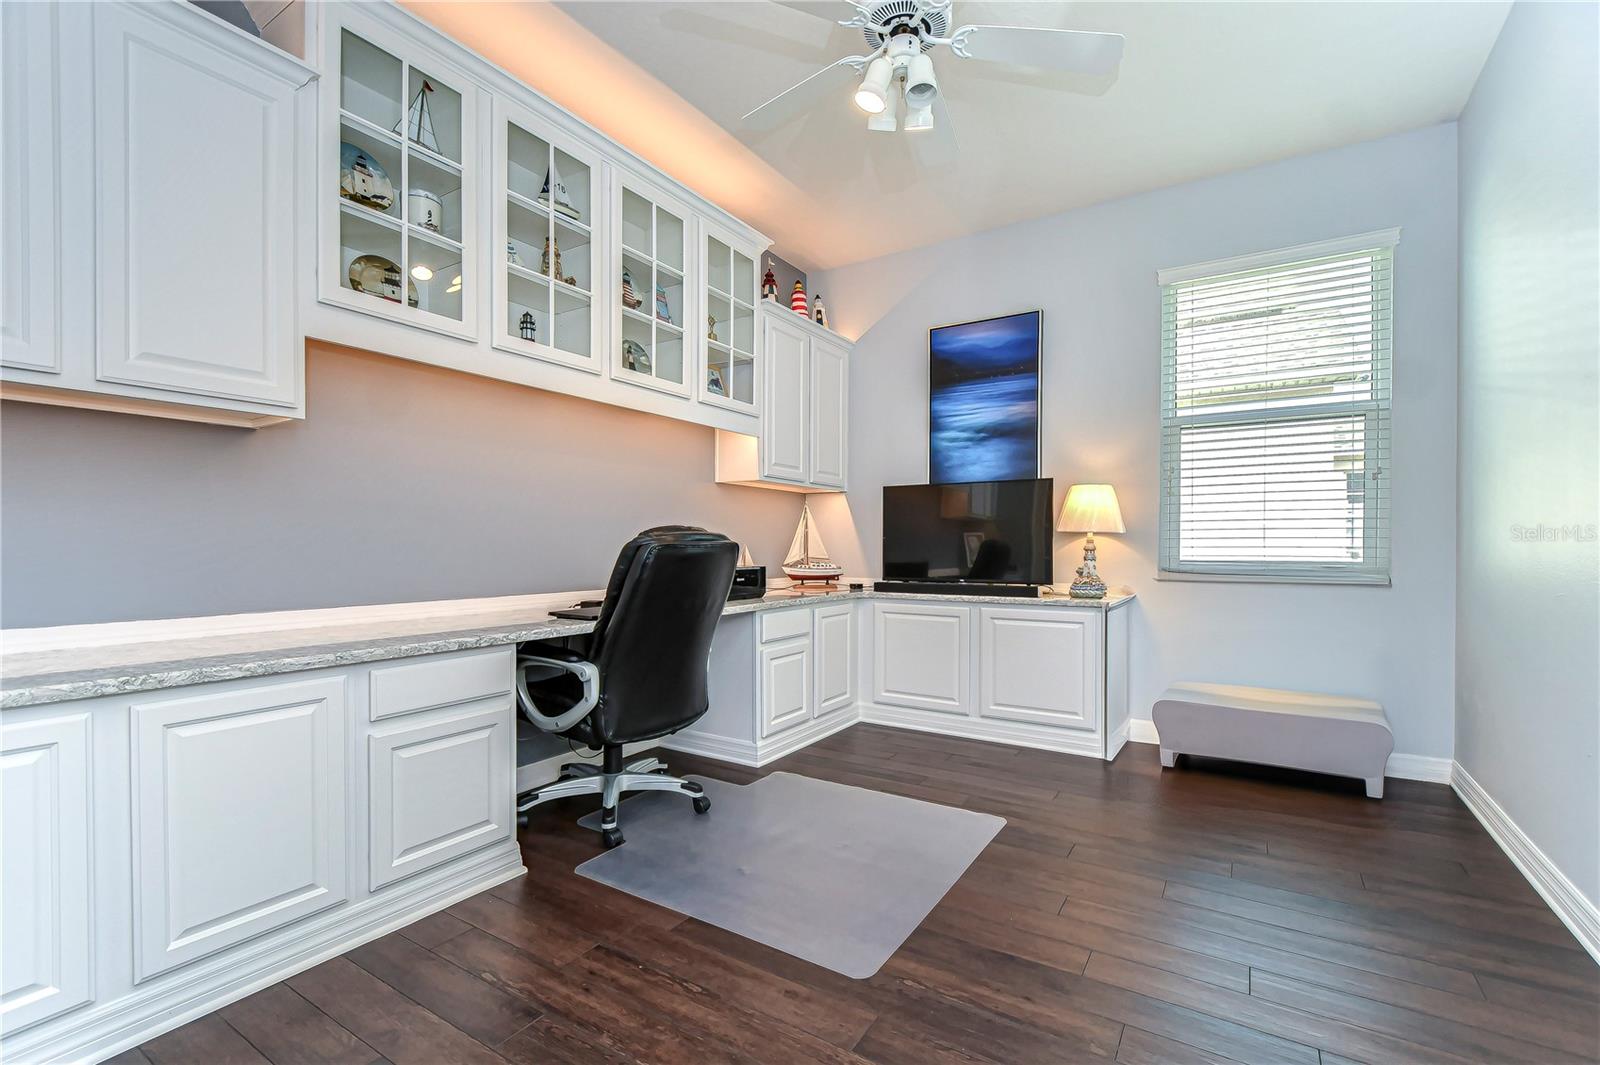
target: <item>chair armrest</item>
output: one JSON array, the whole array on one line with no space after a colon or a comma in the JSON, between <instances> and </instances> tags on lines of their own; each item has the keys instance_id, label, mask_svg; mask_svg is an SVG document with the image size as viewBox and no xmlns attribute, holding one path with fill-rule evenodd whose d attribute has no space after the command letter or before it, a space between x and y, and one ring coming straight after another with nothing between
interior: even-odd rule
<instances>
[{"instance_id":1,"label":"chair armrest","mask_svg":"<svg viewBox=\"0 0 1600 1065\"><path fill-rule=\"evenodd\" d=\"M595 665L569 649L543 644L530 644L523 647L536 653L519 653L517 661L516 694L521 711L536 727L549 732L562 732L574 725L592 711L599 699L599 671ZM582 700L558 716L546 715L538 709L528 689L526 669L530 666L553 668L571 674L582 682L583 695Z\"/></svg>"}]
</instances>

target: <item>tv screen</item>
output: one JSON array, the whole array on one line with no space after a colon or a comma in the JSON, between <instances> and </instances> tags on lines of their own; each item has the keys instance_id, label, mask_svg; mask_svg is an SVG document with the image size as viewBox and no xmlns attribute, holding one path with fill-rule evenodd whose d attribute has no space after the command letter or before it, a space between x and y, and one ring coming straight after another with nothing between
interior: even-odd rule
<instances>
[{"instance_id":1,"label":"tv screen","mask_svg":"<svg viewBox=\"0 0 1600 1065\"><path fill-rule=\"evenodd\" d=\"M1044 584L1052 583L1052 478L927 485L884 486L883 492L883 576L887 580L966 581L999 583Z\"/></svg>"}]
</instances>

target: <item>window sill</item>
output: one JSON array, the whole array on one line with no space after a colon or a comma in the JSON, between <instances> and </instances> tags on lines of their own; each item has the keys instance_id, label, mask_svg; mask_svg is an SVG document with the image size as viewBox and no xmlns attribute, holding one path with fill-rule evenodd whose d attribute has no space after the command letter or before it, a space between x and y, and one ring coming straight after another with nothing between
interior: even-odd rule
<instances>
[{"instance_id":1,"label":"window sill","mask_svg":"<svg viewBox=\"0 0 1600 1065\"><path fill-rule=\"evenodd\" d=\"M1355 575L1326 576L1242 573L1220 573L1158 570L1155 579L1159 581L1209 583L1291 584L1367 587L1391 587L1393 582L1389 576Z\"/></svg>"}]
</instances>

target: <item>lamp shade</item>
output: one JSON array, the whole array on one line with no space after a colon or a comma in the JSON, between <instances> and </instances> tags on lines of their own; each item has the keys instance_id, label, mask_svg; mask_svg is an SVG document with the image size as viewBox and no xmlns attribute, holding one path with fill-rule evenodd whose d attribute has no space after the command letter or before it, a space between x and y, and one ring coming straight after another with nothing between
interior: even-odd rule
<instances>
[{"instance_id":1,"label":"lamp shade","mask_svg":"<svg viewBox=\"0 0 1600 1065\"><path fill-rule=\"evenodd\" d=\"M1058 519L1057 530L1063 532L1124 533L1125 529L1114 489L1110 484L1074 484L1069 488Z\"/></svg>"}]
</instances>

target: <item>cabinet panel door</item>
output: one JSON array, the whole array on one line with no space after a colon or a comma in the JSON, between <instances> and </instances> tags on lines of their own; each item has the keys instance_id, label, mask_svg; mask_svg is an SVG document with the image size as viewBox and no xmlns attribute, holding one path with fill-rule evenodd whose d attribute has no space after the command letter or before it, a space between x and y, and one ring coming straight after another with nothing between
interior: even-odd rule
<instances>
[{"instance_id":1,"label":"cabinet panel door","mask_svg":"<svg viewBox=\"0 0 1600 1065\"><path fill-rule=\"evenodd\" d=\"M999 608L980 609L980 716L1092 732L1100 727L1098 682L1102 652L1101 616L1098 611L1071 611L1061 608L1028 611Z\"/></svg>"},{"instance_id":2,"label":"cabinet panel door","mask_svg":"<svg viewBox=\"0 0 1600 1065\"><path fill-rule=\"evenodd\" d=\"M807 367L810 342L802 327L783 322L779 314L769 312L764 315L764 397L760 433L761 476L766 479L803 483L807 480Z\"/></svg>"},{"instance_id":3,"label":"cabinet panel door","mask_svg":"<svg viewBox=\"0 0 1600 1065\"><path fill-rule=\"evenodd\" d=\"M814 485L844 488L846 474L848 418L847 407L848 377L847 350L840 344L813 338L811 351L810 396L810 480Z\"/></svg>"},{"instance_id":4,"label":"cabinet panel door","mask_svg":"<svg viewBox=\"0 0 1600 1065\"><path fill-rule=\"evenodd\" d=\"M57 299L59 261L59 158L56 140L61 122L58 104L55 62L58 48L59 4L0 4L0 178L4 190L5 238L0 244L0 275L7 279L0 286L0 363L6 366L53 373L62 372Z\"/></svg>"},{"instance_id":5,"label":"cabinet panel door","mask_svg":"<svg viewBox=\"0 0 1600 1065\"><path fill-rule=\"evenodd\" d=\"M853 627L854 605L845 603L815 609L814 631L816 708L814 716L819 717L847 708L855 703L855 645Z\"/></svg>"},{"instance_id":6,"label":"cabinet panel door","mask_svg":"<svg viewBox=\"0 0 1600 1065\"><path fill-rule=\"evenodd\" d=\"M487 709L423 725L386 730L369 736L369 874L373 890L487 845L509 838L515 823L514 718L509 699Z\"/></svg>"},{"instance_id":7,"label":"cabinet panel door","mask_svg":"<svg viewBox=\"0 0 1600 1065\"><path fill-rule=\"evenodd\" d=\"M760 673L761 735L765 738L809 720L812 706L812 650L809 638L785 642L760 648Z\"/></svg>"},{"instance_id":8,"label":"cabinet panel door","mask_svg":"<svg viewBox=\"0 0 1600 1065\"><path fill-rule=\"evenodd\" d=\"M879 703L960 715L969 714L970 608L957 606L873 603L874 630L873 699Z\"/></svg>"},{"instance_id":9,"label":"cabinet panel door","mask_svg":"<svg viewBox=\"0 0 1600 1065\"><path fill-rule=\"evenodd\" d=\"M132 727L135 976L141 980L293 921L346 899L345 824L347 696L343 677L272 684L134 704Z\"/></svg>"},{"instance_id":10,"label":"cabinet panel door","mask_svg":"<svg viewBox=\"0 0 1600 1065\"><path fill-rule=\"evenodd\" d=\"M3 919L3 967L0 971L0 1031L11 1032L91 1000L92 992L90 874L90 722L85 712L0 726L0 815L3 819L4 859L0 866L0 915Z\"/></svg>"},{"instance_id":11,"label":"cabinet panel door","mask_svg":"<svg viewBox=\"0 0 1600 1065\"><path fill-rule=\"evenodd\" d=\"M241 400L293 406L297 392L294 263L295 94L293 86L220 48L210 47L132 3L94 6L95 165L98 171L96 215L99 310L97 373L100 380Z\"/></svg>"}]
</instances>

